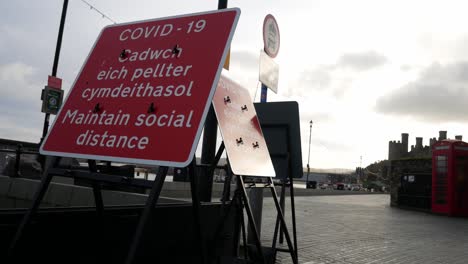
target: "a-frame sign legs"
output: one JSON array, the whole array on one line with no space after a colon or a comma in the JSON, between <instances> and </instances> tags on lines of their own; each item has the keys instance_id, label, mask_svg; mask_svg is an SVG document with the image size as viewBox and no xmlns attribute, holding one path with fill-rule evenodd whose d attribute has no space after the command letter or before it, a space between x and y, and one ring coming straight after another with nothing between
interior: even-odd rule
<instances>
[{"instance_id":1,"label":"a-frame sign legs","mask_svg":"<svg viewBox=\"0 0 468 264\"><path fill-rule=\"evenodd\" d=\"M289 174L290 180L290 191L291 209L292 227L294 247L296 258L298 258L298 254L297 235L296 216L295 211L295 197L294 190L293 179L292 174ZM298 259L295 260L298 261Z\"/></svg>"},{"instance_id":2,"label":"a-frame sign legs","mask_svg":"<svg viewBox=\"0 0 468 264\"><path fill-rule=\"evenodd\" d=\"M262 263L266 263L264 258L263 251L261 244L260 239L258 235L255 223L253 221L253 216L247 195L247 194L242 176L235 175L237 176L237 187L232 198L231 202L224 211L222 219L215 232L213 243L216 243L220 233L225 224L225 222L232 209L238 210L238 221L240 224L240 231L237 227L235 233L238 234L242 231L242 236L244 248L244 257L248 259L247 238L245 229L244 216L244 208L247 214L249 224L255 233L254 237L256 245L257 250L261 257ZM216 245L212 245L213 247Z\"/></svg>"},{"instance_id":3,"label":"a-frame sign legs","mask_svg":"<svg viewBox=\"0 0 468 264\"><path fill-rule=\"evenodd\" d=\"M290 189L291 211L293 239L295 255L298 256L297 238L295 209L294 192L293 179L291 175L289 175ZM276 258L276 252L279 251L290 252L285 250L276 248L276 244L278 237L279 233L280 237L279 243L283 244L283 237L284 233L280 229L280 216L278 213L277 218L275 225L272 247L275 251L275 260ZM280 205L284 210L286 184L284 181L281 188ZM278 233L279 229L281 231ZM284 211L283 214L284 216Z\"/></svg>"},{"instance_id":4,"label":"a-frame sign legs","mask_svg":"<svg viewBox=\"0 0 468 264\"><path fill-rule=\"evenodd\" d=\"M262 263L266 263L265 256L264 256L260 238L257 232L257 228L253 220L253 216L244 182L244 176L236 175L237 177L237 188L231 202L223 214L224 214L222 222L218 226L215 233L215 243L220 231L224 224L225 219L229 214L233 206L237 206L241 210L239 221L241 221L241 229L244 240L244 244L245 248L247 245L244 226L243 213L243 209L245 209L248 219L249 224L253 230L255 244L258 253L261 257ZM284 234L286 239L291 257L294 264L298 264L297 249L297 244L295 236L294 237L294 246L289 234L282 210L272 178L268 176L268 184L260 188L268 187L271 191L277 212L277 220L275 228L272 248L275 249L279 226L281 226L280 234ZM228 200L229 194L225 186L222 200L224 204ZM216 157L220 157L225 147L223 142L218 150ZM293 225L294 233L295 235L295 215L293 215ZM225 182L225 185L228 185L231 179L229 172L227 178L229 182ZM218 159L215 159L216 163L211 165L212 167L216 166ZM293 190L291 190L291 195L294 195ZM247 250L244 255L247 257ZM282 195L284 195L284 185ZM228 171L230 168L228 164Z\"/></svg>"},{"instance_id":5,"label":"a-frame sign legs","mask_svg":"<svg viewBox=\"0 0 468 264\"><path fill-rule=\"evenodd\" d=\"M255 242L258 254L261 256L262 263L266 263L259 235L258 236L257 228L255 224L253 215L249 201L245 187L243 176L238 175L240 176L236 177L238 178L238 188L241 188L242 192L242 196L249 223L249 225L251 228L254 235Z\"/></svg>"},{"instance_id":6,"label":"a-frame sign legs","mask_svg":"<svg viewBox=\"0 0 468 264\"><path fill-rule=\"evenodd\" d=\"M160 195L166 176L168 171L168 167L160 166L157 173L154 183L148 198L141 216L132 242L130 246L130 250L125 263L128 264L132 264L135 258L147 224L156 205Z\"/></svg>"},{"instance_id":7,"label":"a-frame sign legs","mask_svg":"<svg viewBox=\"0 0 468 264\"><path fill-rule=\"evenodd\" d=\"M293 245L290 237L281 207L280 202L279 204L277 193L272 179L270 177L269 179L269 183L271 186L270 188L271 192L277 211L278 214L278 218L280 222L281 228L282 233L284 233L292 259L294 264L298 264L298 259L296 254L297 250ZM276 242L277 226L275 227L274 242Z\"/></svg>"},{"instance_id":8,"label":"a-frame sign legs","mask_svg":"<svg viewBox=\"0 0 468 264\"><path fill-rule=\"evenodd\" d=\"M46 164L39 187L34 195L33 200L33 204L23 217L21 222L10 245L8 252L8 258L12 258L14 254L14 251L19 241L22 236L25 229L30 222L32 218L37 211L44 197L53 176L49 173L49 169L59 163L60 159L61 158L57 157L47 156L45 164Z\"/></svg>"},{"instance_id":9,"label":"a-frame sign legs","mask_svg":"<svg viewBox=\"0 0 468 264\"><path fill-rule=\"evenodd\" d=\"M155 208L161 192L168 171L168 167L163 167L161 166L158 171L152 188L139 221L127 258L125 263L129 264L133 263L138 254L138 249L144 236L144 232ZM194 158L189 167L189 171L191 186L192 204L195 235L198 241L197 241L200 247L201 256L200 261L203 264L206 259L206 253L202 234L200 216L200 201L198 195L197 185L196 159Z\"/></svg>"},{"instance_id":10,"label":"a-frame sign legs","mask_svg":"<svg viewBox=\"0 0 468 264\"><path fill-rule=\"evenodd\" d=\"M200 201L198 194L197 179L196 158L194 157L189 167L189 173L191 188L192 203L193 213L194 227L195 237L197 238L200 252L200 264L204 264L207 257L205 249L205 243L201 226L200 210L201 206Z\"/></svg>"},{"instance_id":11,"label":"a-frame sign legs","mask_svg":"<svg viewBox=\"0 0 468 264\"><path fill-rule=\"evenodd\" d=\"M95 204L98 216L102 216L104 212L104 206L100 184L96 181L92 181L92 187L95 200ZM88 165L90 172L97 173L97 167L96 160L88 160Z\"/></svg>"}]
</instances>

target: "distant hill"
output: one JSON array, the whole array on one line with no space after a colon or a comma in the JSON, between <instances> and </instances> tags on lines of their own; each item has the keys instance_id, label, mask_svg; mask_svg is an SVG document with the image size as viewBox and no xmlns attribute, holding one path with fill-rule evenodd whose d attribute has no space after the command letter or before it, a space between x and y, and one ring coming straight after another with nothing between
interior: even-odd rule
<instances>
[{"instance_id":1,"label":"distant hill","mask_svg":"<svg viewBox=\"0 0 468 264\"><path fill-rule=\"evenodd\" d=\"M311 167L310 172L317 173L328 173L343 174L347 174L352 173L355 171L352 169L336 168L324 169L316 168L312 168ZM304 172L307 172L307 168L304 168Z\"/></svg>"}]
</instances>

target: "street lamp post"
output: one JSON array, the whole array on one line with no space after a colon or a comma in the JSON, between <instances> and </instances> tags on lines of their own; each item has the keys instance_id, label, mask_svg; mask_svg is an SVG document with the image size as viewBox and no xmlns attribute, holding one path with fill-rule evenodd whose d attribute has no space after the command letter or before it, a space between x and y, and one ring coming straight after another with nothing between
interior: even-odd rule
<instances>
[{"instance_id":1,"label":"street lamp post","mask_svg":"<svg viewBox=\"0 0 468 264\"><path fill-rule=\"evenodd\" d=\"M307 173L306 188L308 188L309 177L310 171L310 155L311 139L311 134L313 122L311 119L310 124L309 141L308 158L307 169Z\"/></svg>"}]
</instances>

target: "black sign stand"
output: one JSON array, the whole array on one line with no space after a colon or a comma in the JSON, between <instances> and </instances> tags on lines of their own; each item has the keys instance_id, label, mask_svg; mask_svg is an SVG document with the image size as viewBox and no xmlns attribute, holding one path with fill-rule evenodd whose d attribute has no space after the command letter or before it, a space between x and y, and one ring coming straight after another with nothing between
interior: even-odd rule
<instances>
[{"instance_id":1,"label":"black sign stand","mask_svg":"<svg viewBox=\"0 0 468 264\"><path fill-rule=\"evenodd\" d=\"M254 105L264 134L277 175L282 178L281 199L280 203L283 209L285 205L284 193L286 189L286 184L289 180L289 185L291 201L291 213L293 238L297 256L297 240L295 208L293 178L302 177L303 170L301 152L299 110L297 102L289 101L287 102L254 103ZM278 218L275 228L275 243L278 234L279 222ZM283 241L283 235L280 231L279 241L282 245ZM282 248L277 251L285 251Z\"/></svg>"},{"instance_id":2,"label":"black sign stand","mask_svg":"<svg viewBox=\"0 0 468 264\"><path fill-rule=\"evenodd\" d=\"M298 264L297 250L292 243L278 197L272 177L266 177L268 180L266 184L252 183L246 184L244 180L245 176L237 175L237 187L231 202L224 213L224 217L228 215L233 206L235 206L240 210L245 209L248 219L249 225L252 229L256 248L261 258L262 263L267 263L264 256L260 238L258 234L257 229L252 212L246 189L246 185L249 188L269 188L274 201L277 212L277 224L278 226L278 221L281 227L280 232L285 236L288 246L287 252L289 252L294 264ZM247 247L245 227L243 216L241 212L240 222L242 231L244 247ZM212 167L216 166L226 146L222 143L218 150L217 154ZM277 226L275 228L275 235L272 248L276 253L276 244ZM224 218L217 229L216 233L218 235L224 224ZM223 196L223 202L228 199L229 193L226 194L226 186ZM225 181L225 185L229 185L231 177L228 176L229 181ZM246 249L245 253L245 257L249 257ZM282 196L284 196L286 192L282 191ZM216 242L216 238L214 242Z\"/></svg>"},{"instance_id":3,"label":"black sign stand","mask_svg":"<svg viewBox=\"0 0 468 264\"><path fill-rule=\"evenodd\" d=\"M96 181L92 181L93 195L94 193L95 203L96 209L99 216L102 216L104 211L104 206L101 189L100 183ZM97 165L95 160L88 160L88 165L90 172L96 173L98 172Z\"/></svg>"},{"instance_id":4,"label":"black sign stand","mask_svg":"<svg viewBox=\"0 0 468 264\"><path fill-rule=\"evenodd\" d=\"M291 175L290 173L289 179L290 183L291 209L292 224L293 232L293 238L295 254L297 256L298 254L296 230L295 204L294 197L294 193L293 180ZM276 243L278 236L279 226L281 219L279 213L276 220L272 249L273 247L275 250L275 259L276 257L276 251L289 252L289 250L282 249L280 248L276 248ZM284 210L285 206L286 181L283 181L281 186L281 190L280 203L282 209ZM282 244L283 242L283 232L280 232L280 236L279 243Z\"/></svg>"},{"instance_id":5,"label":"black sign stand","mask_svg":"<svg viewBox=\"0 0 468 264\"><path fill-rule=\"evenodd\" d=\"M40 184L33 198L33 203L30 209L26 213L23 218L11 243L8 252L8 258L13 259L16 247L19 241L22 236L25 229L30 222L32 218L32 216L36 213L49 185L51 180L53 176L49 172L49 168L57 166L60 161L60 158L54 157L48 157L45 162L44 171Z\"/></svg>"},{"instance_id":6,"label":"black sign stand","mask_svg":"<svg viewBox=\"0 0 468 264\"><path fill-rule=\"evenodd\" d=\"M119 185L123 184L129 186L146 188L151 190L145 206L139 220L129 252L125 263L129 264L133 263L137 255L139 246L140 246L144 237L144 232L147 225L157 204L168 170L168 166L160 166L154 182L145 180L113 175L105 174L97 172L96 160L88 160L89 171L66 169L58 167L61 157L57 157L47 156L45 169L40 183L33 198L32 205L23 217L8 250L8 259L13 260L19 242L31 221L38 210L47 190L53 176L61 176L88 180L92 182L93 193L95 200L97 214L100 216L104 214L104 207L101 190L101 183L106 183ZM198 197L196 179L196 160L194 157L189 167L193 208L194 225L196 229L196 235L199 242L200 249L201 263L206 259L206 255L200 222L200 201Z\"/></svg>"},{"instance_id":7,"label":"black sign stand","mask_svg":"<svg viewBox=\"0 0 468 264\"><path fill-rule=\"evenodd\" d=\"M152 212L157 203L168 171L168 167L160 167L158 171L157 175L154 181L153 186L150 193L143 211L140 217L140 219L131 245L130 250L125 263L129 264L133 263L136 255L146 227Z\"/></svg>"},{"instance_id":8,"label":"black sign stand","mask_svg":"<svg viewBox=\"0 0 468 264\"><path fill-rule=\"evenodd\" d=\"M95 200L97 214L101 216L105 213L101 190L101 183L122 184L151 189L148 199L140 217L128 255L125 263L129 264L133 263L138 255L138 251L144 237L146 227L152 216L153 211L157 203L169 168L164 166L160 166L154 182L140 179L129 178L120 176L98 173L95 160L88 160L89 171L74 170L58 168L61 157L47 157L45 170L42 176L42 179L34 196L32 205L24 216L10 245L8 253L8 257L12 259L19 242L28 226L39 208L40 204L44 197L53 176L62 176L83 179L91 181ZM276 241L278 230L278 226L280 226L280 233L285 236L288 246L288 250L279 250L290 252L293 263L298 264L297 251L290 238L276 190L273 181L272 177L267 177L268 181L266 184L252 183L244 183L245 176L237 175L237 188L231 202L224 214L224 218L228 216L232 207L235 207L242 212L245 210L248 220L249 225L253 230L255 245L260 256L262 263L266 263L260 239L258 235L247 193L246 188L269 188L274 201L277 212L277 217L272 248L276 251ZM207 251L203 238L200 221L200 201L198 197L196 177L197 177L196 162L194 158L189 167L189 171L193 206L193 218L197 239L199 241L201 262L202 264L207 258ZM243 241L246 250L244 255L248 258L246 235L244 219L243 213L239 213L239 222L241 226ZM211 169L215 167L219 160L224 150L224 144L221 144ZM229 189L225 188L225 192L223 196L223 203L229 200ZM224 219L217 228L217 234L223 229ZM231 177L227 176L228 181L224 184L229 186ZM280 197L284 201L284 189Z\"/></svg>"},{"instance_id":9,"label":"black sign stand","mask_svg":"<svg viewBox=\"0 0 468 264\"><path fill-rule=\"evenodd\" d=\"M262 129L269 128L279 128L283 127L286 128L287 133L286 137L288 142L287 143L286 157L287 161L287 178L282 179L281 190L281 196L280 201L281 207L284 211L285 205L285 198L286 184L289 180L289 185L291 205L291 211L293 238L294 246L296 255L298 254L297 249L297 234L295 208L295 201L293 181L293 174L294 176L292 160L289 153L293 153L291 147L293 145L290 133L291 129L291 125L287 124L285 125L263 125ZM278 215L275 226L274 236L273 243L275 249L275 246L278 234L279 222L280 220ZM284 233L280 232L280 237L279 241L281 245L283 242L283 234ZM279 157L285 154L269 154L273 157ZM286 250L280 249L276 249L279 251L284 251Z\"/></svg>"}]
</instances>

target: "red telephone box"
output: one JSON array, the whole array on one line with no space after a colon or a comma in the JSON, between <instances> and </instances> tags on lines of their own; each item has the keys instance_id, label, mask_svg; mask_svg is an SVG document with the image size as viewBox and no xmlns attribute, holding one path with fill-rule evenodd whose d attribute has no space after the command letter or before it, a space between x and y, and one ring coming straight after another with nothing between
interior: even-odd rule
<instances>
[{"instance_id":1,"label":"red telephone box","mask_svg":"<svg viewBox=\"0 0 468 264\"><path fill-rule=\"evenodd\" d=\"M453 216L468 216L468 143L457 140L444 140L438 142L433 145L432 164L432 212L445 214Z\"/></svg>"}]
</instances>

